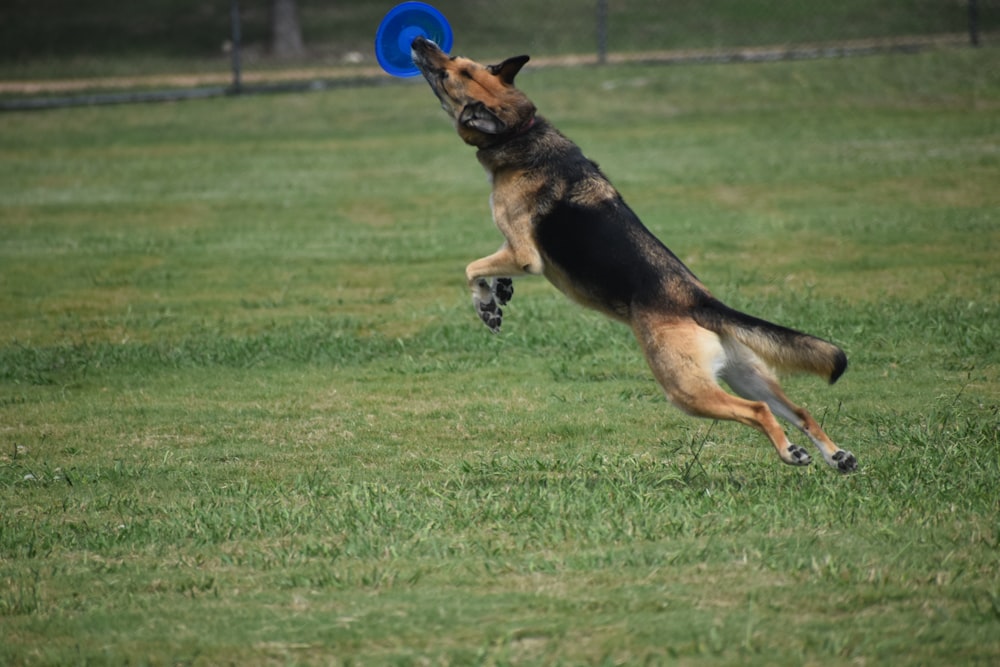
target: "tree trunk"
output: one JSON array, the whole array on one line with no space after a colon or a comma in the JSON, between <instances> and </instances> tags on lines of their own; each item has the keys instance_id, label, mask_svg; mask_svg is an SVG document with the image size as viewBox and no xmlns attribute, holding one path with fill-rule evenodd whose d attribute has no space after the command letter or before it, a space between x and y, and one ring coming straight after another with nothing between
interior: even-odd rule
<instances>
[{"instance_id":1,"label":"tree trunk","mask_svg":"<svg viewBox=\"0 0 1000 667\"><path fill-rule=\"evenodd\" d=\"M301 57L305 53L296 0L272 0L271 9L272 47L271 51L274 56L281 58Z\"/></svg>"}]
</instances>

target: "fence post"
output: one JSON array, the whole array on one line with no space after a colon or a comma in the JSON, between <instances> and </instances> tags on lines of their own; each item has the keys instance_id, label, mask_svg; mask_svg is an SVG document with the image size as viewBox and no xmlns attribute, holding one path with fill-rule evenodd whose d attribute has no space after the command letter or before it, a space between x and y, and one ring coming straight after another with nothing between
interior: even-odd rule
<instances>
[{"instance_id":1,"label":"fence post","mask_svg":"<svg viewBox=\"0 0 1000 667\"><path fill-rule=\"evenodd\" d=\"M231 23L231 52L232 82L231 93L238 94L242 93L241 76L241 32L239 0L231 0L231 9L230 13Z\"/></svg>"},{"instance_id":2,"label":"fence post","mask_svg":"<svg viewBox=\"0 0 1000 667\"><path fill-rule=\"evenodd\" d=\"M978 47L980 43L979 41L978 18L978 0L968 0L968 23L970 38L970 42L973 47Z\"/></svg>"},{"instance_id":3,"label":"fence post","mask_svg":"<svg viewBox=\"0 0 1000 667\"><path fill-rule=\"evenodd\" d=\"M608 11L607 0L597 0L596 20L597 36L597 47L598 63L602 65L606 63L607 59L607 31Z\"/></svg>"}]
</instances>

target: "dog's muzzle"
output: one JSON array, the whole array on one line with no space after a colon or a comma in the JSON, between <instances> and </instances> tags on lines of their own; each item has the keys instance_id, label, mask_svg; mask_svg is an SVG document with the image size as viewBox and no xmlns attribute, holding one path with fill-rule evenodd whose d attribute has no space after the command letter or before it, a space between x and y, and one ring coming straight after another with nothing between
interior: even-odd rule
<instances>
[{"instance_id":1,"label":"dog's muzzle","mask_svg":"<svg viewBox=\"0 0 1000 667\"><path fill-rule=\"evenodd\" d=\"M436 43L419 35L411 44L411 58L416 66L426 75L430 71L435 71L439 68L434 65L433 60L436 57L441 57L443 53Z\"/></svg>"}]
</instances>

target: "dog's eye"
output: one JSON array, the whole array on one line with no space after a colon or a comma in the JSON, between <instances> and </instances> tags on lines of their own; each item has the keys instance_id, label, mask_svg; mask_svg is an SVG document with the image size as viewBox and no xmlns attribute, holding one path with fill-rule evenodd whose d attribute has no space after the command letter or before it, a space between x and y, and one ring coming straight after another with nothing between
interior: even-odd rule
<instances>
[{"instance_id":1,"label":"dog's eye","mask_svg":"<svg viewBox=\"0 0 1000 667\"><path fill-rule=\"evenodd\" d=\"M449 78L449 74L448 70L440 70L438 74L439 78L443 81Z\"/></svg>"}]
</instances>

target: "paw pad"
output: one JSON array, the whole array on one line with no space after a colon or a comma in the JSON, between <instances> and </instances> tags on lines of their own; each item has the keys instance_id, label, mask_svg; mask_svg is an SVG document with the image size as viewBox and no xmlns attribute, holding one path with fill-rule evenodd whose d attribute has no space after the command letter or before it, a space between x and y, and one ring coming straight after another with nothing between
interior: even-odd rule
<instances>
[{"instance_id":1,"label":"paw pad","mask_svg":"<svg viewBox=\"0 0 1000 667\"><path fill-rule=\"evenodd\" d=\"M840 472L845 473L854 472L858 467L858 462L855 456L850 452L843 450L838 450L832 457L835 466Z\"/></svg>"},{"instance_id":2,"label":"paw pad","mask_svg":"<svg viewBox=\"0 0 1000 667\"><path fill-rule=\"evenodd\" d=\"M811 464L812 459L805 449L799 446L793 444L788 446L788 452L789 460L787 462L793 465L803 466Z\"/></svg>"},{"instance_id":3,"label":"paw pad","mask_svg":"<svg viewBox=\"0 0 1000 667\"><path fill-rule=\"evenodd\" d=\"M502 321L503 312L494 299L487 302L479 302L477 305L477 311L480 318L489 329L495 333L499 332Z\"/></svg>"},{"instance_id":4,"label":"paw pad","mask_svg":"<svg viewBox=\"0 0 1000 667\"><path fill-rule=\"evenodd\" d=\"M514 292L513 279L506 277L489 279L481 278L476 280L473 289L473 302L478 316L493 333L498 333L501 327L503 312L500 306L505 305L512 297Z\"/></svg>"},{"instance_id":5,"label":"paw pad","mask_svg":"<svg viewBox=\"0 0 1000 667\"><path fill-rule=\"evenodd\" d=\"M514 292L513 282L511 278L497 278L493 285L493 292L500 305L504 305L510 301Z\"/></svg>"}]
</instances>

